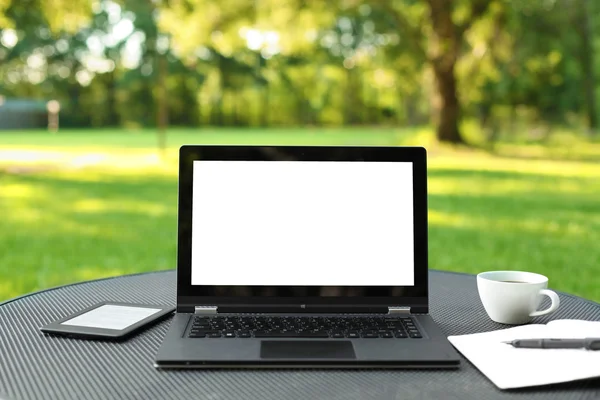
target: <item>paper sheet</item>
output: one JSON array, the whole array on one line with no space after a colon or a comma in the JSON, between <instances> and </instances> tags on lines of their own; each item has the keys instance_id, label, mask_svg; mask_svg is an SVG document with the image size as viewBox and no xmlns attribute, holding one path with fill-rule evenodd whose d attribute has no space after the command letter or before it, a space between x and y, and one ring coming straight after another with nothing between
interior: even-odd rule
<instances>
[{"instance_id":1,"label":"paper sheet","mask_svg":"<svg viewBox=\"0 0 600 400\"><path fill-rule=\"evenodd\" d=\"M538 338L575 338L600 337L600 322L596 322L573 320L557 320L544 325L527 325L498 331L449 337L449 341L472 363L497 386L501 389L525 387L572 381L600 376L600 351L590 351L583 349L532 349L514 348L510 345L501 342L517 339Z\"/></svg>"}]
</instances>

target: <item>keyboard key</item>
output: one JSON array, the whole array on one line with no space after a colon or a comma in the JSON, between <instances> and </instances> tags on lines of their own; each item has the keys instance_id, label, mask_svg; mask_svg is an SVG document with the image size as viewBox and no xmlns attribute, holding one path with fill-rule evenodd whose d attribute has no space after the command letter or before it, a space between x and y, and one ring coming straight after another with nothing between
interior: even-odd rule
<instances>
[{"instance_id":1,"label":"keyboard key","mask_svg":"<svg viewBox=\"0 0 600 400\"><path fill-rule=\"evenodd\" d=\"M329 334L325 331L300 332L286 331L257 331L254 336L257 338L328 338Z\"/></svg>"},{"instance_id":2,"label":"keyboard key","mask_svg":"<svg viewBox=\"0 0 600 400\"><path fill-rule=\"evenodd\" d=\"M251 337L251 336L250 332L246 331L241 331L239 332L238 333L238 337L241 338L247 338Z\"/></svg>"},{"instance_id":3,"label":"keyboard key","mask_svg":"<svg viewBox=\"0 0 600 400\"><path fill-rule=\"evenodd\" d=\"M376 333L363 333L362 336L362 338L379 338L379 335Z\"/></svg>"},{"instance_id":4,"label":"keyboard key","mask_svg":"<svg viewBox=\"0 0 600 400\"><path fill-rule=\"evenodd\" d=\"M223 332L223 337L228 338L234 338L236 337L234 332L232 331L225 331L227 332Z\"/></svg>"},{"instance_id":5,"label":"keyboard key","mask_svg":"<svg viewBox=\"0 0 600 400\"><path fill-rule=\"evenodd\" d=\"M422 335L419 333L409 333L410 338L422 338Z\"/></svg>"},{"instance_id":6,"label":"keyboard key","mask_svg":"<svg viewBox=\"0 0 600 400\"><path fill-rule=\"evenodd\" d=\"M218 333L218 331L216 330L193 330L189 333L192 334L199 334L206 335L212 333Z\"/></svg>"},{"instance_id":7,"label":"keyboard key","mask_svg":"<svg viewBox=\"0 0 600 400\"><path fill-rule=\"evenodd\" d=\"M210 333L206 335L209 338L219 338L221 337L221 333L219 332L212 332L214 333Z\"/></svg>"},{"instance_id":8,"label":"keyboard key","mask_svg":"<svg viewBox=\"0 0 600 400\"><path fill-rule=\"evenodd\" d=\"M396 331L394 334L395 337L398 338L407 338L408 336L406 332L402 331Z\"/></svg>"},{"instance_id":9,"label":"keyboard key","mask_svg":"<svg viewBox=\"0 0 600 400\"><path fill-rule=\"evenodd\" d=\"M343 332L332 332L331 337L334 338L345 338L345 334L344 336Z\"/></svg>"},{"instance_id":10,"label":"keyboard key","mask_svg":"<svg viewBox=\"0 0 600 400\"><path fill-rule=\"evenodd\" d=\"M360 334L357 332L348 332L347 337L350 338L360 338Z\"/></svg>"},{"instance_id":11,"label":"keyboard key","mask_svg":"<svg viewBox=\"0 0 600 400\"><path fill-rule=\"evenodd\" d=\"M207 335L204 333L200 333L196 332L196 333L193 332L189 334L189 338L203 338Z\"/></svg>"},{"instance_id":12,"label":"keyboard key","mask_svg":"<svg viewBox=\"0 0 600 400\"><path fill-rule=\"evenodd\" d=\"M383 338L392 338L395 336L390 332L385 332L379 335Z\"/></svg>"}]
</instances>

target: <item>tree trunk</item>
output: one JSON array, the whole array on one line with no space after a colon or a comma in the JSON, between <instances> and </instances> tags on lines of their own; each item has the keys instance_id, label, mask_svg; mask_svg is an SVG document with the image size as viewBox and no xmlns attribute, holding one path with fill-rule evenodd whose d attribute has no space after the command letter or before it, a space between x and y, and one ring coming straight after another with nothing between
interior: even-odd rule
<instances>
[{"instance_id":1,"label":"tree trunk","mask_svg":"<svg viewBox=\"0 0 600 400\"><path fill-rule=\"evenodd\" d=\"M268 127L269 125L270 102L270 86L268 82L267 82L261 91L262 93L262 112L260 116L260 126L264 127Z\"/></svg>"},{"instance_id":2,"label":"tree trunk","mask_svg":"<svg viewBox=\"0 0 600 400\"><path fill-rule=\"evenodd\" d=\"M213 101L213 109L215 110L215 114L214 123L219 126L223 126L225 118L224 117L224 107L225 85L225 74L226 72L224 67L223 56L219 55L218 61L219 83L219 91L217 94L216 105Z\"/></svg>"},{"instance_id":3,"label":"tree trunk","mask_svg":"<svg viewBox=\"0 0 600 400\"><path fill-rule=\"evenodd\" d=\"M166 77L168 73L168 68L166 55L157 53L158 61L158 87L157 110L157 122L158 144L160 151L164 153L166 146L166 133L168 122L168 103L166 81Z\"/></svg>"},{"instance_id":4,"label":"tree trunk","mask_svg":"<svg viewBox=\"0 0 600 400\"><path fill-rule=\"evenodd\" d=\"M265 76L263 71L267 71L268 60L264 59L263 61L261 54L257 54L256 73L259 78L262 75L265 80L264 85L261 89L259 95L261 98L261 107L259 107L259 111L262 107L262 112L260 116L259 125L263 127L268 127L269 123L270 107L270 82Z\"/></svg>"},{"instance_id":5,"label":"tree trunk","mask_svg":"<svg viewBox=\"0 0 600 400\"><path fill-rule=\"evenodd\" d=\"M406 125L411 126L415 126L423 123L423 116L419 112L418 106L419 96L414 93L407 93L402 97L404 112L403 120L402 122Z\"/></svg>"},{"instance_id":6,"label":"tree trunk","mask_svg":"<svg viewBox=\"0 0 600 400\"><path fill-rule=\"evenodd\" d=\"M357 75L354 70L354 68L346 68L346 93L344 105L344 121L345 125L355 125L358 121L357 114L358 116L358 109L357 105L358 101L358 95L357 91L360 87L357 83Z\"/></svg>"},{"instance_id":7,"label":"tree trunk","mask_svg":"<svg viewBox=\"0 0 600 400\"><path fill-rule=\"evenodd\" d=\"M593 5L589 0L581 0L581 10L580 12L582 20L581 31L581 57L582 67L584 74L584 82L585 98L587 118L588 128L591 132L595 132L598 127L598 120L596 110L595 87L594 64L594 50L593 41L592 12L591 8Z\"/></svg>"},{"instance_id":8,"label":"tree trunk","mask_svg":"<svg viewBox=\"0 0 600 400\"><path fill-rule=\"evenodd\" d=\"M106 74L108 74L107 91L107 102L108 116L107 125L113 127L119 126L119 114L117 110L117 99L116 68L111 71Z\"/></svg>"},{"instance_id":9,"label":"tree trunk","mask_svg":"<svg viewBox=\"0 0 600 400\"><path fill-rule=\"evenodd\" d=\"M445 142L459 144L464 142L459 130L460 112L460 106L457 94L457 90L456 79L454 73L454 64L449 68L445 68L434 65L438 93L441 101L437 131L437 137L440 142Z\"/></svg>"},{"instance_id":10,"label":"tree trunk","mask_svg":"<svg viewBox=\"0 0 600 400\"><path fill-rule=\"evenodd\" d=\"M434 33L430 49L432 62L440 103L438 119L437 137L439 141L457 144L465 143L459 130L459 125L461 114L461 109L457 93L457 82L455 74L455 67L458 59L461 35L452 18L453 11L452 0L429 0L430 16Z\"/></svg>"}]
</instances>

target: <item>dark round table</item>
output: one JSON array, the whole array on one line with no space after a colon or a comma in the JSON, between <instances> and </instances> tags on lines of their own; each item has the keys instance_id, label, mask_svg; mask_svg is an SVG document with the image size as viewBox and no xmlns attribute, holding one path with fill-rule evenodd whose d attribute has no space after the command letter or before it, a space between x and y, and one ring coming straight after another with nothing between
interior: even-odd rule
<instances>
[{"instance_id":1,"label":"dark round table","mask_svg":"<svg viewBox=\"0 0 600 400\"><path fill-rule=\"evenodd\" d=\"M213 370L158 371L153 366L153 359L169 325L169 319L124 342L103 342L44 336L39 330L41 326L102 301L132 302L169 305L175 303L176 280L175 271L168 271L126 276L75 284L31 294L0 304L0 399L238 399L344 399L442 399L473 400L516 398L549 399L600 399L600 379L595 379L541 387L500 391L465 359L459 370ZM465 334L504 328L488 318L478 297L475 276L445 272L430 271L431 314L447 335ZM535 319L534 323L545 323L552 319L580 319L600 321L600 304L560 292L561 304L559 311L552 315ZM569 368L558 364L557 368Z\"/></svg>"}]
</instances>

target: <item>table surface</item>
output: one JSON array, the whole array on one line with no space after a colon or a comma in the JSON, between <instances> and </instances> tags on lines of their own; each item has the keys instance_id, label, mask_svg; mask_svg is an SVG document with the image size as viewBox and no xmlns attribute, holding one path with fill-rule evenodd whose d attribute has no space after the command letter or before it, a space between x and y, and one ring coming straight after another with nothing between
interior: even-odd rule
<instances>
[{"instance_id":1,"label":"table surface","mask_svg":"<svg viewBox=\"0 0 600 400\"><path fill-rule=\"evenodd\" d=\"M447 371L413 370L208 370L160 371L153 368L153 359L168 328L169 319L124 342L103 342L44 336L38 329L44 325L102 301L130 302L168 305L175 303L176 279L174 270L87 282L39 292L0 304L0 398L5 399L187 399L203 398L210 399L372 399L502 399L506 398L563 399L585 399L600 398L600 378L535 388L500 391L465 359L460 370ZM477 295L475 276L471 275L430 271L431 294L430 303L431 315L447 335L467 334L506 327L489 320ZM600 321L600 304L561 293L561 306L555 314L534 319L534 323L545 323L551 320L568 318Z\"/></svg>"}]
</instances>

